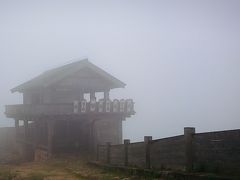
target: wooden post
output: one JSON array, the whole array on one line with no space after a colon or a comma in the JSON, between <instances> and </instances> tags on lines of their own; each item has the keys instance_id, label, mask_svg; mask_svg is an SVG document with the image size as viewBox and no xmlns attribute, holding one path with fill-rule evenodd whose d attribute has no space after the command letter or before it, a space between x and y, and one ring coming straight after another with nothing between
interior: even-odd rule
<instances>
[{"instance_id":1,"label":"wooden post","mask_svg":"<svg viewBox=\"0 0 240 180\"><path fill-rule=\"evenodd\" d=\"M130 144L130 140L128 139L124 139L124 166L128 166L128 145Z\"/></svg>"},{"instance_id":2,"label":"wooden post","mask_svg":"<svg viewBox=\"0 0 240 180\"><path fill-rule=\"evenodd\" d=\"M28 139L29 133L28 124L28 120L25 119L24 122L24 143L22 144L23 150L23 156L26 161L29 161L31 156L30 157L29 150Z\"/></svg>"},{"instance_id":3,"label":"wooden post","mask_svg":"<svg viewBox=\"0 0 240 180\"><path fill-rule=\"evenodd\" d=\"M96 137L94 135L94 129L95 123L97 119L92 119L94 120L89 121L89 129L88 133L89 131L88 144L88 149L91 154L94 154L96 150L95 142L97 142L96 138L95 140Z\"/></svg>"},{"instance_id":4,"label":"wooden post","mask_svg":"<svg viewBox=\"0 0 240 180\"><path fill-rule=\"evenodd\" d=\"M28 120L24 120L24 140L26 143L28 136Z\"/></svg>"},{"instance_id":5,"label":"wooden post","mask_svg":"<svg viewBox=\"0 0 240 180\"><path fill-rule=\"evenodd\" d=\"M109 142L106 143L107 151L107 157L106 158L107 164L110 164L110 159L111 147L111 143Z\"/></svg>"},{"instance_id":6,"label":"wooden post","mask_svg":"<svg viewBox=\"0 0 240 180\"><path fill-rule=\"evenodd\" d=\"M193 144L193 136L195 133L195 128L191 127L185 127L184 129L185 145L185 152L186 162L185 166L187 171L191 172L193 169L193 162L194 152L192 142Z\"/></svg>"},{"instance_id":7,"label":"wooden post","mask_svg":"<svg viewBox=\"0 0 240 180\"><path fill-rule=\"evenodd\" d=\"M94 99L96 99L95 94L95 92L90 92L90 101Z\"/></svg>"},{"instance_id":8,"label":"wooden post","mask_svg":"<svg viewBox=\"0 0 240 180\"><path fill-rule=\"evenodd\" d=\"M15 137L17 141L19 130L19 120L17 119L15 119Z\"/></svg>"},{"instance_id":9,"label":"wooden post","mask_svg":"<svg viewBox=\"0 0 240 180\"><path fill-rule=\"evenodd\" d=\"M150 147L152 139L152 136L144 136L144 140L146 149L145 148L146 152L145 150L146 154L146 167L148 170L151 166L150 159Z\"/></svg>"},{"instance_id":10,"label":"wooden post","mask_svg":"<svg viewBox=\"0 0 240 180\"><path fill-rule=\"evenodd\" d=\"M33 142L34 148L35 150L38 143L37 140L38 142L38 130L37 123L37 119L35 119L33 123Z\"/></svg>"},{"instance_id":11,"label":"wooden post","mask_svg":"<svg viewBox=\"0 0 240 180\"><path fill-rule=\"evenodd\" d=\"M47 121L48 129L48 157L50 158L52 156L53 150L53 140L54 130L55 120L51 120L51 119Z\"/></svg>"},{"instance_id":12,"label":"wooden post","mask_svg":"<svg viewBox=\"0 0 240 180\"><path fill-rule=\"evenodd\" d=\"M99 144L97 144L96 155L96 161L100 160L99 159Z\"/></svg>"},{"instance_id":13,"label":"wooden post","mask_svg":"<svg viewBox=\"0 0 240 180\"><path fill-rule=\"evenodd\" d=\"M79 101L83 100L84 98L84 91L82 90L79 91L81 92L77 92L79 95Z\"/></svg>"},{"instance_id":14,"label":"wooden post","mask_svg":"<svg viewBox=\"0 0 240 180\"><path fill-rule=\"evenodd\" d=\"M110 90L106 90L105 92L104 90L104 100L110 99L109 98L109 94Z\"/></svg>"}]
</instances>

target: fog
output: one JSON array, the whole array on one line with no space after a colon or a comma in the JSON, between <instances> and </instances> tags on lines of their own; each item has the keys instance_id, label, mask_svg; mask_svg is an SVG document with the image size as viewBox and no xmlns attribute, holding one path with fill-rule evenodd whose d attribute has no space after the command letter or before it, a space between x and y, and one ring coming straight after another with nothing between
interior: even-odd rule
<instances>
[{"instance_id":1,"label":"fog","mask_svg":"<svg viewBox=\"0 0 240 180\"><path fill-rule=\"evenodd\" d=\"M72 61L79 60L87 57L90 61L127 84L126 89L115 89L110 94L110 98L134 98L136 115L124 121L124 138L129 138L134 141L142 140L144 135L151 135L156 138L183 134L183 126L193 126L199 132L240 128L240 43L240 1L229 0L195 1L151 0L91 1L74 1L70 0L62 1L20 1L0 0L0 80L1 84L0 97L0 126L13 126L13 120L5 118L4 111L4 105L22 103L22 96L18 93L11 94L10 89L38 75L46 70L63 65Z\"/></svg>"}]
</instances>

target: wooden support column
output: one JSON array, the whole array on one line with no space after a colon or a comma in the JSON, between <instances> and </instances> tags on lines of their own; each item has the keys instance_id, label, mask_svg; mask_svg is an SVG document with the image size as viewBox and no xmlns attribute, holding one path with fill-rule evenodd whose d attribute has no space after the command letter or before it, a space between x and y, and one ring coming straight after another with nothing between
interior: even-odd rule
<instances>
[{"instance_id":1,"label":"wooden support column","mask_svg":"<svg viewBox=\"0 0 240 180\"><path fill-rule=\"evenodd\" d=\"M95 92L90 92L90 100L95 99L96 99Z\"/></svg>"},{"instance_id":2,"label":"wooden support column","mask_svg":"<svg viewBox=\"0 0 240 180\"><path fill-rule=\"evenodd\" d=\"M23 152L23 156L26 161L30 161L31 160L31 156L29 144L28 145L29 137L29 131L28 120L25 119L24 122L24 143L22 144Z\"/></svg>"},{"instance_id":3,"label":"wooden support column","mask_svg":"<svg viewBox=\"0 0 240 180\"><path fill-rule=\"evenodd\" d=\"M118 144L122 144L123 139L122 134L122 130L123 132L122 127L122 118L119 118L118 123Z\"/></svg>"},{"instance_id":4,"label":"wooden support column","mask_svg":"<svg viewBox=\"0 0 240 180\"><path fill-rule=\"evenodd\" d=\"M37 124L38 122L35 118L35 121L33 123L33 141L34 149L35 149L38 143L38 129Z\"/></svg>"},{"instance_id":5,"label":"wooden support column","mask_svg":"<svg viewBox=\"0 0 240 180\"><path fill-rule=\"evenodd\" d=\"M28 120L24 120L24 140L27 141L28 137L29 130L28 127Z\"/></svg>"},{"instance_id":6,"label":"wooden support column","mask_svg":"<svg viewBox=\"0 0 240 180\"><path fill-rule=\"evenodd\" d=\"M96 137L94 135L94 129L95 123L97 119L94 119L90 121L89 126L89 137L88 141L89 151L94 154L96 151L96 144L97 140L95 139Z\"/></svg>"},{"instance_id":7,"label":"wooden support column","mask_svg":"<svg viewBox=\"0 0 240 180\"><path fill-rule=\"evenodd\" d=\"M106 160L107 164L110 164L111 159L110 158L111 153L110 155L111 151L111 143L109 142L107 142L106 145L107 150L106 157L107 155Z\"/></svg>"},{"instance_id":8,"label":"wooden support column","mask_svg":"<svg viewBox=\"0 0 240 180\"><path fill-rule=\"evenodd\" d=\"M150 147L152 139L152 136L144 136L144 140L146 149L145 148L146 152L145 150L146 154L146 168L149 169L150 169L151 165L150 160Z\"/></svg>"},{"instance_id":9,"label":"wooden support column","mask_svg":"<svg viewBox=\"0 0 240 180\"><path fill-rule=\"evenodd\" d=\"M53 138L54 134L55 120L50 119L50 120L47 121L48 131L48 157L49 159L52 155L53 151Z\"/></svg>"},{"instance_id":10,"label":"wooden support column","mask_svg":"<svg viewBox=\"0 0 240 180\"><path fill-rule=\"evenodd\" d=\"M104 100L110 99L109 98L109 94L110 90L105 90L104 93Z\"/></svg>"},{"instance_id":11,"label":"wooden support column","mask_svg":"<svg viewBox=\"0 0 240 180\"><path fill-rule=\"evenodd\" d=\"M15 134L16 140L18 138L19 130L19 120L17 119L15 119Z\"/></svg>"},{"instance_id":12,"label":"wooden support column","mask_svg":"<svg viewBox=\"0 0 240 180\"><path fill-rule=\"evenodd\" d=\"M97 144L96 155L96 161L100 160L99 159L99 146L101 145Z\"/></svg>"},{"instance_id":13,"label":"wooden support column","mask_svg":"<svg viewBox=\"0 0 240 180\"><path fill-rule=\"evenodd\" d=\"M77 93L79 93L79 99L80 101L84 99L84 93L85 92L81 91Z\"/></svg>"}]
</instances>

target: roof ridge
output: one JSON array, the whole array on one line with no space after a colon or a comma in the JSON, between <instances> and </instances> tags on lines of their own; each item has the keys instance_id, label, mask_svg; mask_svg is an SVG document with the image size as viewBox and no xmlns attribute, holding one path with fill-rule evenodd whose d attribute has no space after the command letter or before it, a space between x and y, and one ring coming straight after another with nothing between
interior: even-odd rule
<instances>
[{"instance_id":1,"label":"roof ridge","mask_svg":"<svg viewBox=\"0 0 240 180\"><path fill-rule=\"evenodd\" d=\"M55 70L66 67L67 66L68 66L79 63L89 62L88 58L84 58L86 59L76 60L72 60L63 64L58 66L54 68L49 69L43 72L42 74L47 73L47 72Z\"/></svg>"},{"instance_id":2,"label":"roof ridge","mask_svg":"<svg viewBox=\"0 0 240 180\"><path fill-rule=\"evenodd\" d=\"M75 61L71 63L48 70L42 73L38 76L30 80L23 83L12 89L11 88L11 92L17 92L15 91L21 92L25 89L31 88L31 87L39 85L43 83L47 85L47 86L57 80L61 77L65 76L70 73L72 73L84 67L89 68L96 72L101 76L102 76L110 81L114 84L116 84L111 87L114 88L121 87L125 87L126 84L121 81L110 74L104 70L92 63L86 58L81 60ZM55 78L52 77L56 76L55 77Z\"/></svg>"}]
</instances>

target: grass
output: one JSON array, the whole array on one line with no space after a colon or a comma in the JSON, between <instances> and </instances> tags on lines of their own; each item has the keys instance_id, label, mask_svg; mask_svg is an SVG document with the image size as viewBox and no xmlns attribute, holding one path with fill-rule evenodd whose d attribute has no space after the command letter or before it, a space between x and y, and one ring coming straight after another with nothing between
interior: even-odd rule
<instances>
[{"instance_id":1,"label":"grass","mask_svg":"<svg viewBox=\"0 0 240 180\"><path fill-rule=\"evenodd\" d=\"M25 163L14 165L0 165L0 180L16 180L14 179L21 180L66 180L64 179L71 180L86 180L84 179L103 180L119 179L132 180L145 179L147 178L142 178L119 171L114 171L107 169L97 167L87 164L87 158L75 157L68 157L64 156L60 157L54 159L42 162L37 162Z\"/></svg>"},{"instance_id":2,"label":"grass","mask_svg":"<svg viewBox=\"0 0 240 180\"><path fill-rule=\"evenodd\" d=\"M176 177L181 177L180 179L183 179L184 174L173 172L167 176L157 171L144 171L140 169L134 168L128 168L128 170L106 166L106 167L90 164L88 162L88 158L84 157L72 156L68 156L64 155L47 161L40 162L36 162L24 163L18 164L0 165L0 180L84 180L88 179L93 180L119 180L117 179L126 180L137 180L158 179L161 177L165 177L168 179L179 179ZM203 173L207 179L217 179L210 174ZM169 176L173 176L172 178Z\"/></svg>"},{"instance_id":3,"label":"grass","mask_svg":"<svg viewBox=\"0 0 240 180\"><path fill-rule=\"evenodd\" d=\"M48 177L46 175L42 173L33 172L31 173L24 179L29 180L44 180L45 177Z\"/></svg>"},{"instance_id":4,"label":"grass","mask_svg":"<svg viewBox=\"0 0 240 180\"><path fill-rule=\"evenodd\" d=\"M15 178L17 176L15 172L10 170L9 168L1 168L0 173L0 180L11 180Z\"/></svg>"}]
</instances>

